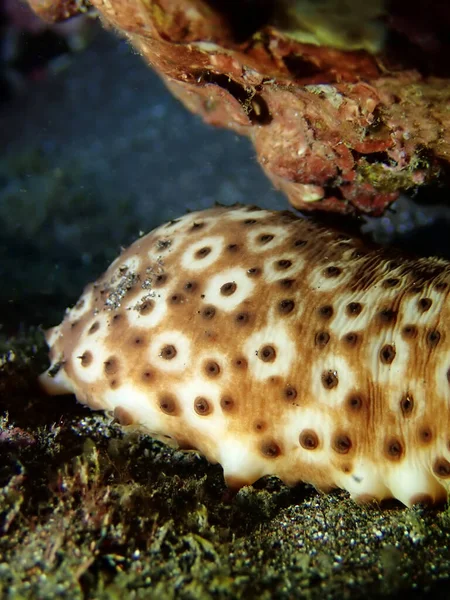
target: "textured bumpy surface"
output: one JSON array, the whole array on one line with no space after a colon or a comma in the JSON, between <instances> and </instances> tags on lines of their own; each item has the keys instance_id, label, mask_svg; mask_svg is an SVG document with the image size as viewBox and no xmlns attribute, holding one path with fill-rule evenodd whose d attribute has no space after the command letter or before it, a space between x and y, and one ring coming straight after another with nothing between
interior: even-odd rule
<instances>
[{"instance_id":1,"label":"textured bumpy surface","mask_svg":"<svg viewBox=\"0 0 450 600\"><path fill-rule=\"evenodd\" d=\"M68 311L62 324L47 333L52 366L40 379L50 393L72 392L91 408L112 410L121 424L139 426L153 434L173 439L183 448L194 448L223 466L226 481L232 488L250 484L269 473L289 484L305 481L325 490L339 486L358 499L395 497L408 506L418 501L440 501L446 497L446 483L450 478L450 357L448 336L450 264L438 259L409 260L378 248L367 248L360 240L329 230L287 212L271 212L252 207L220 208L190 214L156 229L123 252L96 283L88 285L76 306Z\"/></svg>"},{"instance_id":2,"label":"textured bumpy surface","mask_svg":"<svg viewBox=\"0 0 450 600\"><path fill-rule=\"evenodd\" d=\"M209 0L90 0L105 22L122 33L161 76L173 94L208 123L228 128L251 138L262 167L275 186L284 192L293 206L303 211L328 211L380 215L400 192L440 180L445 183L450 178L450 70L447 58L450 51L450 4L444 0L426 3L418 0L372 0L368 3L357 0L252 0L241 2ZM35 11L46 19L59 20L65 14L72 15L79 2L72 0L28 0Z\"/></svg>"}]
</instances>

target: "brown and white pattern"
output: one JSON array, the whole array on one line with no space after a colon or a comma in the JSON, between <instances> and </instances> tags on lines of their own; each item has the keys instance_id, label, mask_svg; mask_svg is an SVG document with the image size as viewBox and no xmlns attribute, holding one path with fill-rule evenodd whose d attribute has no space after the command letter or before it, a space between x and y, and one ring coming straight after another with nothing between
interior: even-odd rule
<instances>
[{"instance_id":1,"label":"brown and white pattern","mask_svg":"<svg viewBox=\"0 0 450 600\"><path fill-rule=\"evenodd\" d=\"M116 260L96 283L88 285L76 306L68 311L61 325L47 332L51 366L40 378L49 393L74 393L80 401L95 409L111 410L122 424L140 426L154 435L171 437L183 448L194 448L222 466L227 484L236 489L271 473L290 485L305 480L324 490L339 486L359 500L395 497L408 506L418 501L436 502L445 498L450 475L450 340L448 335L450 264L436 258L413 260L379 248L367 248L360 240L324 228L286 212L273 212L251 207L222 207L183 216L139 239Z\"/></svg>"}]
</instances>

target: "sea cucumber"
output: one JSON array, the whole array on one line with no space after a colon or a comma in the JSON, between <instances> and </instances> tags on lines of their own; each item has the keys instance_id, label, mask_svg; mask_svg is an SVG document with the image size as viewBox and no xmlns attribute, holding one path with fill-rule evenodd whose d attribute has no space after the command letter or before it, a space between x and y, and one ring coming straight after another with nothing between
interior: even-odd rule
<instances>
[{"instance_id":1,"label":"sea cucumber","mask_svg":"<svg viewBox=\"0 0 450 600\"><path fill-rule=\"evenodd\" d=\"M367 246L361 240L288 213L240 206L215 208L193 213L163 225L135 242L117 258L97 282L87 286L77 304L67 312L62 323L47 332L51 366L39 379L49 393L72 393L91 408L112 411L118 421L173 440L182 448L196 449L214 463L221 463L227 485L236 489L272 474L291 486L305 481L324 491L340 486L358 500L394 498L409 506L417 502L440 502L446 498L450 472L450 339L448 335L450 263L438 258L408 258L393 250Z\"/></svg>"}]
</instances>

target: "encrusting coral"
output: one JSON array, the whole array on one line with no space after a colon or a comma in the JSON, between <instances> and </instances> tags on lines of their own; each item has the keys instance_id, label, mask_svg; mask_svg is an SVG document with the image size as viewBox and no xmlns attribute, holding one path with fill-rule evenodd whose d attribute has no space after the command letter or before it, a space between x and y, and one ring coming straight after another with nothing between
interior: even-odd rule
<instances>
[{"instance_id":1,"label":"encrusting coral","mask_svg":"<svg viewBox=\"0 0 450 600\"><path fill-rule=\"evenodd\" d=\"M47 333L51 364L40 380L50 393L75 393L78 400L94 409L109 409L124 426L138 427L187 449L194 448L222 466L227 484L237 489L267 475L275 475L291 486L302 480L324 490L341 486L358 500L396 498L407 505L444 500L450 475L450 411L450 360L448 339L450 264L440 259L408 259L381 248L369 248L356 238L320 226L287 212L272 212L253 207L220 207L190 214L157 228L122 253L96 283L90 284L62 322Z\"/></svg>"},{"instance_id":2,"label":"encrusting coral","mask_svg":"<svg viewBox=\"0 0 450 600\"><path fill-rule=\"evenodd\" d=\"M251 138L262 167L275 186L281 189L295 208L345 213L360 212L379 215L400 193L437 180L446 181L450 172L450 92L448 67L450 15L449 3L395 0L391 2L350 0L303 0L227 2L222 0L110 0L91 0L105 23L121 32L161 76L172 93L208 123L228 128ZM71 0L28 0L33 9L45 19L57 21L87 9L85 3Z\"/></svg>"}]
</instances>

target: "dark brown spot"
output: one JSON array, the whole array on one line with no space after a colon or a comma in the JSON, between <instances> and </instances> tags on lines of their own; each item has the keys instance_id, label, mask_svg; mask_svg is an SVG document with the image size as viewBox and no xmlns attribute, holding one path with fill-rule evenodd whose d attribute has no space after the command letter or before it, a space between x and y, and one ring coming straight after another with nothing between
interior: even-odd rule
<instances>
[{"instance_id":1,"label":"dark brown spot","mask_svg":"<svg viewBox=\"0 0 450 600\"><path fill-rule=\"evenodd\" d=\"M247 219L243 221L244 225L252 225L258 222L254 219Z\"/></svg>"},{"instance_id":2,"label":"dark brown spot","mask_svg":"<svg viewBox=\"0 0 450 600\"><path fill-rule=\"evenodd\" d=\"M226 412L231 411L234 407L234 400L230 397L232 396L223 396L220 401L220 403L222 410Z\"/></svg>"},{"instance_id":3,"label":"dark brown spot","mask_svg":"<svg viewBox=\"0 0 450 600\"><path fill-rule=\"evenodd\" d=\"M154 373L149 368L142 373L142 380L147 383L148 383L154 379Z\"/></svg>"},{"instance_id":4,"label":"dark brown spot","mask_svg":"<svg viewBox=\"0 0 450 600\"><path fill-rule=\"evenodd\" d=\"M277 282L280 286L281 287L285 289L291 288L292 286L295 282L295 280L293 279L285 278L287 279L282 279Z\"/></svg>"},{"instance_id":5,"label":"dark brown spot","mask_svg":"<svg viewBox=\"0 0 450 600\"><path fill-rule=\"evenodd\" d=\"M234 253L238 251L239 249L239 248L238 244L232 243L234 244L228 244L227 246L227 250L230 252Z\"/></svg>"},{"instance_id":6,"label":"dark brown spot","mask_svg":"<svg viewBox=\"0 0 450 600\"><path fill-rule=\"evenodd\" d=\"M169 360L173 359L177 355L177 351L175 347L172 345L165 345L161 350L160 354L161 358L166 359L164 360Z\"/></svg>"},{"instance_id":7,"label":"dark brown spot","mask_svg":"<svg viewBox=\"0 0 450 600\"><path fill-rule=\"evenodd\" d=\"M406 339L414 339L417 337L418 331L416 326L411 324L410 324L403 326L402 332L402 336Z\"/></svg>"},{"instance_id":8,"label":"dark brown spot","mask_svg":"<svg viewBox=\"0 0 450 600\"><path fill-rule=\"evenodd\" d=\"M385 452L388 459L393 460L399 460L402 456L403 452L403 448L401 442L395 438L391 438L386 441L385 446Z\"/></svg>"},{"instance_id":9,"label":"dark brown spot","mask_svg":"<svg viewBox=\"0 0 450 600\"><path fill-rule=\"evenodd\" d=\"M195 222L192 224L191 231L198 231L205 227L205 223L203 222Z\"/></svg>"},{"instance_id":10,"label":"dark brown spot","mask_svg":"<svg viewBox=\"0 0 450 600\"><path fill-rule=\"evenodd\" d=\"M175 294L170 297L170 302L172 305L176 305L180 304L184 302L185 298L182 294Z\"/></svg>"},{"instance_id":11,"label":"dark brown spot","mask_svg":"<svg viewBox=\"0 0 450 600\"><path fill-rule=\"evenodd\" d=\"M185 283L184 288L185 291L191 293L195 291L197 289L198 285L196 282L192 281L189 281Z\"/></svg>"},{"instance_id":12,"label":"dark brown spot","mask_svg":"<svg viewBox=\"0 0 450 600\"><path fill-rule=\"evenodd\" d=\"M155 278L153 283L155 287L161 287L166 283L168 279L168 275L164 273L162 274L158 274Z\"/></svg>"},{"instance_id":13,"label":"dark brown spot","mask_svg":"<svg viewBox=\"0 0 450 600\"><path fill-rule=\"evenodd\" d=\"M120 406L116 406L114 410L114 417L119 424L123 426L128 426L133 424L134 420L131 414L124 408Z\"/></svg>"},{"instance_id":14,"label":"dark brown spot","mask_svg":"<svg viewBox=\"0 0 450 600\"><path fill-rule=\"evenodd\" d=\"M295 400L297 396L297 392L296 388L290 385L287 385L284 389L283 394L286 400L291 401Z\"/></svg>"},{"instance_id":15,"label":"dark brown spot","mask_svg":"<svg viewBox=\"0 0 450 600\"><path fill-rule=\"evenodd\" d=\"M394 270L400 267L400 263L397 263L399 262L392 260L394 261L389 261L388 266L387 264L387 269L390 271Z\"/></svg>"},{"instance_id":16,"label":"dark brown spot","mask_svg":"<svg viewBox=\"0 0 450 600\"><path fill-rule=\"evenodd\" d=\"M438 344L440 340L441 336L440 332L436 330L432 330L427 333L426 340L427 345L432 349L436 347Z\"/></svg>"},{"instance_id":17,"label":"dark brown spot","mask_svg":"<svg viewBox=\"0 0 450 600\"><path fill-rule=\"evenodd\" d=\"M432 434L431 428L427 426L424 426L419 429L418 433L419 439L424 445L428 445L431 442L433 437Z\"/></svg>"},{"instance_id":18,"label":"dark brown spot","mask_svg":"<svg viewBox=\"0 0 450 600\"><path fill-rule=\"evenodd\" d=\"M194 402L194 409L197 414L203 416L209 415L212 411L211 405L210 404L206 398L202 397L197 397Z\"/></svg>"},{"instance_id":19,"label":"dark brown spot","mask_svg":"<svg viewBox=\"0 0 450 600\"><path fill-rule=\"evenodd\" d=\"M298 248L303 247L307 244L307 241L302 239L296 239L294 243L294 247Z\"/></svg>"},{"instance_id":20,"label":"dark brown spot","mask_svg":"<svg viewBox=\"0 0 450 600\"><path fill-rule=\"evenodd\" d=\"M76 328L79 324L79 322L81 321L77 320L73 322L72 322L70 326L71 326L71 330L72 329Z\"/></svg>"},{"instance_id":21,"label":"dark brown spot","mask_svg":"<svg viewBox=\"0 0 450 600\"><path fill-rule=\"evenodd\" d=\"M253 425L254 430L258 432L263 432L266 428L267 430L267 425L265 422L261 421L256 421Z\"/></svg>"},{"instance_id":22,"label":"dark brown spot","mask_svg":"<svg viewBox=\"0 0 450 600\"><path fill-rule=\"evenodd\" d=\"M170 239L159 239L156 244L156 250L160 251L165 250L166 250L170 247L172 243Z\"/></svg>"},{"instance_id":23,"label":"dark brown spot","mask_svg":"<svg viewBox=\"0 0 450 600\"><path fill-rule=\"evenodd\" d=\"M300 434L299 438L299 442L302 447L307 450L313 450L317 448L319 444L319 440L317 435L314 431L309 429L304 429Z\"/></svg>"},{"instance_id":24,"label":"dark brown spot","mask_svg":"<svg viewBox=\"0 0 450 600\"><path fill-rule=\"evenodd\" d=\"M175 398L171 395L166 394L161 397L159 401L159 406L163 412L169 415L175 416L178 412L177 404Z\"/></svg>"},{"instance_id":25,"label":"dark brown spot","mask_svg":"<svg viewBox=\"0 0 450 600\"><path fill-rule=\"evenodd\" d=\"M215 377L219 375L220 373L220 367L217 362L212 361L208 361L205 366L205 371L207 375L211 377Z\"/></svg>"},{"instance_id":26,"label":"dark brown spot","mask_svg":"<svg viewBox=\"0 0 450 600\"><path fill-rule=\"evenodd\" d=\"M216 312L216 311L215 307L211 306L206 306L202 311L202 317L209 320L213 318L215 316Z\"/></svg>"},{"instance_id":27,"label":"dark brown spot","mask_svg":"<svg viewBox=\"0 0 450 600\"><path fill-rule=\"evenodd\" d=\"M408 417L412 414L414 407L414 401L413 397L410 393L406 393L402 398L400 402L400 406L402 413L404 417Z\"/></svg>"},{"instance_id":28,"label":"dark brown spot","mask_svg":"<svg viewBox=\"0 0 450 600\"><path fill-rule=\"evenodd\" d=\"M258 357L264 362L272 362L275 360L276 356L276 351L274 347L269 345L264 345L266 346L261 347L259 351L258 352Z\"/></svg>"},{"instance_id":29,"label":"dark brown spot","mask_svg":"<svg viewBox=\"0 0 450 600\"><path fill-rule=\"evenodd\" d=\"M363 403L362 397L358 394L352 394L348 397L347 401L347 405L349 409L353 412L358 412L362 409Z\"/></svg>"},{"instance_id":30,"label":"dark brown spot","mask_svg":"<svg viewBox=\"0 0 450 600\"><path fill-rule=\"evenodd\" d=\"M437 291L443 291L447 289L448 288L448 284L445 282L439 282L434 285L436 286L434 286Z\"/></svg>"},{"instance_id":31,"label":"dark brown spot","mask_svg":"<svg viewBox=\"0 0 450 600\"><path fill-rule=\"evenodd\" d=\"M448 369L446 374L448 383L450 384L450 368Z\"/></svg>"},{"instance_id":32,"label":"dark brown spot","mask_svg":"<svg viewBox=\"0 0 450 600\"><path fill-rule=\"evenodd\" d=\"M247 368L247 360L243 357L237 357L237 358L233 360L233 364L236 368L243 369Z\"/></svg>"},{"instance_id":33,"label":"dark brown spot","mask_svg":"<svg viewBox=\"0 0 450 600\"><path fill-rule=\"evenodd\" d=\"M400 280L397 278L388 278L382 282L382 286L387 289L395 287L399 284Z\"/></svg>"},{"instance_id":34,"label":"dark brown spot","mask_svg":"<svg viewBox=\"0 0 450 600\"><path fill-rule=\"evenodd\" d=\"M258 240L261 244L265 244L273 240L274 238L274 236L270 234L263 234L259 236Z\"/></svg>"},{"instance_id":35,"label":"dark brown spot","mask_svg":"<svg viewBox=\"0 0 450 600\"><path fill-rule=\"evenodd\" d=\"M332 317L333 313L333 307L330 305L325 305L320 307L319 307L317 311L319 316L323 318L324 319L329 319Z\"/></svg>"},{"instance_id":36,"label":"dark brown spot","mask_svg":"<svg viewBox=\"0 0 450 600\"><path fill-rule=\"evenodd\" d=\"M279 446L273 441L266 441L261 444L261 452L265 457L270 458L276 458L281 454L281 450Z\"/></svg>"},{"instance_id":37,"label":"dark brown spot","mask_svg":"<svg viewBox=\"0 0 450 600\"><path fill-rule=\"evenodd\" d=\"M285 299L281 301L280 301L278 305L278 311L279 313L284 315L288 314L292 312L295 306L295 304L293 300L289 299Z\"/></svg>"},{"instance_id":38,"label":"dark brown spot","mask_svg":"<svg viewBox=\"0 0 450 600\"><path fill-rule=\"evenodd\" d=\"M325 331L320 331L322 332L317 332L315 335L315 345L318 347L325 347L328 343L330 339L330 337L329 333Z\"/></svg>"},{"instance_id":39,"label":"dark brown spot","mask_svg":"<svg viewBox=\"0 0 450 600\"><path fill-rule=\"evenodd\" d=\"M77 303L75 305L75 309L79 310L83 308L85 304L85 300L83 299L79 299Z\"/></svg>"},{"instance_id":40,"label":"dark brown spot","mask_svg":"<svg viewBox=\"0 0 450 600\"><path fill-rule=\"evenodd\" d=\"M136 337L132 338L131 343L136 346L137 346L141 345L144 341L144 338L137 336L139 337Z\"/></svg>"},{"instance_id":41,"label":"dark brown spot","mask_svg":"<svg viewBox=\"0 0 450 600\"><path fill-rule=\"evenodd\" d=\"M110 356L104 363L104 372L108 375L112 375L116 373L117 373L119 365L117 358L114 357L114 356Z\"/></svg>"},{"instance_id":42,"label":"dark brown spot","mask_svg":"<svg viewBox=\"0 0 450 600\"><path fill-rule=\"evenodd\" d=\"M416 284L412 286L407 290L410 294L418 294L423 292L423 287L420 285Z\"/></svg>"},{"instance_id":43,"label":"dark brown spot","mask_svg":"<svg viewBox=\"0 0 450 600\"><path fill-rule=\"evenodd\" d=\"M115 379L111 379L109 384L110 386L110 388L115 389L119 387L120 383L120 381L118 379L114 378Z\"/></svg>"},{"instance_id":44,"label":"dark brown spot","mask_svg":"<svg viewBox=\"0 0 450 600\"><path fill-rule=\"evenodd\" d=\"M339 434L334 437L332 445L333 449L337 452L341 454L347 454L352 447L352 443L350 439L347 435L343 434Z\"/></svg>"},{"instance_id":45,"label":"dark brown spot","mask_svg":"<svg viewBox=\"0 0 450 600\"><path fill-rule=\"evenodd\" d=\"M195 257L198 259L202 259L209 255L211 251L211 248L206 246L201 248L195 252Z\"/></svg>"},{"instance_id":46,"label":"dark brown spot","mask_svg":"<svg viewBox=\"0 0 450 600\"><path fill-rule=\"evenodd\" d=\"M251 277L259 276L261 273L262 272L260 268L258 267L252 267L247 270L247 275Z\"/></svg>"},{"instance_id":47,"label":"dark brown spot","mask_svg":"<svg viewBox=\"0 0 450 600\"><path fill-rule=\"evenodd\" d=\"M326 277L330 277L330 278L339 276L342 272L342 270L338 267L331 265L333 266L329 266L323 271L323 275Z\"/></svg>"},{"instance_id":48,"label":"dark brown spot","mask_svg":"<svg viewBox=\"0 0 450 600\"><path fill-rule=\"evenodd\" d=\"M116 324L120 321L122 320L123 316L122 314L118 313L119 314L115 314L112 318L112 323Z\"/></svg>"},{"instance_id":49,"label":"dark brown spot","mask_svg":"<svg viewBox=\"0 0 450 600\"><path fill-rule=\"evenodd\" d=\"M225 296L229 296L233 294L236 290L237 286L235 282L228 282L224 284L223 284L220 289L220 293Z\"/></svg>"},{"instance_id":50,"label":"dark brown spot","mask_svg":"<svg viewBox=\"0 0 450 600\"><path fill-rule=\"evenodd\" d=\"M420 312L427 312L430 308L432 305L432 300L429 298L421 298L418 302L418 307Z\"/></svg>"},{"instance_id":51,"label":"dark brown spot","mask_svg":"<svg viewBox=\"0 0 450 600\"><path fill-rule=\"evenodd\" d=\"M93 360L93 356L91 352L90 351L86 351L79 357L81 361L81 366L86 367L87 367L91 364Z\"/></svg>"},{"instance_id":52,"label":"dark brown spot","mask_svg":"<svg viewBox=\"0 0 450 600\"><path fill-rule=\"evenodd\" d=\"M275 268L281 270L288 269L292 264L292 262L290 260L286 259L282 259L277 261L274 263Z\"/></svg>"},{"instance_id":53,"label":"dark brown spot","mask_svg":"<svg viewBox=\"0 0 450 600\"><path fill-rule=\"evenodd\" d=\"M346 334L345 334L342 339L347 346L352 347L356 346L357 345L359 341L359 337L357 333L355 332L350 332Z\"/></svg>"},{"instance_id":54,"label":"dark brown spot","mask_svg":"<svg viewBox=\"0 0 450 600\"><path fill-rule=\"evenodd\" d=\"M386 344L381 348L380 353L380 359L383 364L391 364L395 358L396 354L395 348L391 345L390 344Z\"/></svg>"},{"instance_id":55,"label":"dark brown spot","mask_svg":"<svg viewBox=\"0 0 450 600\"><path fill-rule=\"evenodd\" d=\"M88 332L89 335L94 333L99 330L100 326L100 325L99 321L97 321L93 323L89 329Z\"/></svg>"},{"instance_id":56,"label":"dark brown spot","mask_svg":"<svg viewBox=\"0 0 450 600\"><path fill-rule=\"evenodd\" d=\"M346 309L347 315L352 317L356 316L360 314L362 310L362 305L358 302L352 302L347 305Z\"/></svg>"},{"instance_id":57,"label":"dark brown spot","mask_svg":"<svg viewBox=\"0 0 450 600\"><path fill-rule=\"evenodd\" d=\"M250 319L250 317L249 313L245 312L239 312L235 317L235 322L240 325L244 325L248 323Z\"/></svg>"},{"instance_id":58,"label":"dark brown spot","mask_svg":"<svg viewBox=\"0 0 450 600\"><path fill-rule=\"evenodd\" d=\"M393 309L389 308L383 308L378 312L377 317L379 323L386 324L392 323L395 321L397 314Z\"/></svg>"},{"instance_id":59,"label":"dark brown spot","mask_svg":"<svg viewBox=\"0 0 450 600\"><path fill-rule=\"evenodd\" d=\"M327 370L329 371L324 371L321 376L322 386L323 384L324 388L330 390L337 387L339 382L337 372L333 370Z\"/></svg>"},{"instance_id":60,"label":"dark brown spot","mask_svg":"<svg viewBox=\"0 0 450 600\"><path fill-rule=\"evenodd\" d=\"M153 310L154 306L154 302L150 300L145 300L139 307L139 313L142 315L148 314Z\"/></svg>"},{"instance_id":61,"label":"dark brown spot","mask_svg":"<svg viewBox=\"0 0 450 600\"><path fill-rule=\"evenodd\" d=\"M450 462L442 457L437 459L436 459L433 465L433 472L440 478L450 478Z\"/></svg>"}]
</instances>

